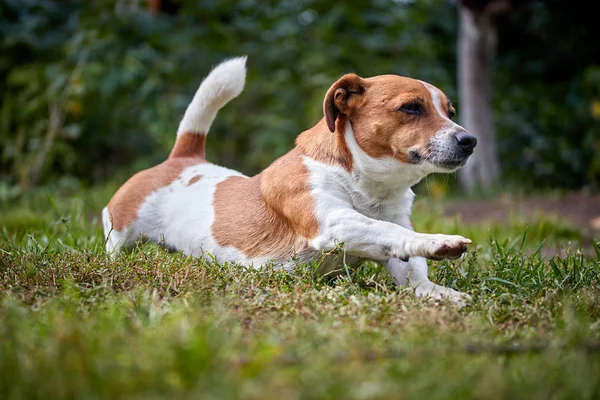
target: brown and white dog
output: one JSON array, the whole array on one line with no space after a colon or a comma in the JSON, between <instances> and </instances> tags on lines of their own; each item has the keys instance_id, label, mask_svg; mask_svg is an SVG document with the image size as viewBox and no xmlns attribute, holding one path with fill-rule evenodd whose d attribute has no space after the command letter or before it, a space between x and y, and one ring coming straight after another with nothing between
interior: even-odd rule
<instances>
[{"instance_id":1,"label":"brown and white dog","mask_svg":"<svg viewBox=\"0 0 600 400\"><path fill-rule=\"evenodd\" d=\"M219 261L257 267L270 263L291 271L296 263L314 260L329 252L324 262L336 263L336 248L343 250L346 263L351 265L365 258L383 262L397 285L411 284L417 295L448 299L462 304L468 295L434 284L428 279L426 259L458 258L472 241L461 236L417 233L412 230L410 215L414 194L410 188L431 172L452 172L464 165L478 141L452 120L454 110L445 95L436 87L418 80L392 75L383 75L365 79L353 74L345 75L332 85L324 99L324 118L313 127L298 136L295 148L277 160L261 173L249 178L235 171L209 163L205 158L206 135L219 109L242 92L246 75L246 56L228 60L215 67L199 87L180 124L175 145L168 159L161 164L136 174L120 188L102 212L107 251L113 254L122 249L131 247L141 237L196 257L209 253Z\"/></svg>"}]
</instances>

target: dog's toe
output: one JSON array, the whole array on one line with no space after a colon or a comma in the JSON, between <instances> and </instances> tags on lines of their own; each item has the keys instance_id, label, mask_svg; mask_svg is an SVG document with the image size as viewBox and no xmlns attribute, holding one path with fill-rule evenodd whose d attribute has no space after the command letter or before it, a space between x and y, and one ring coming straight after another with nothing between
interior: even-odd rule
<instances>
[{"instance_id":1,"label":"dog's toe","mask_svg":"<svg viewBox=\"0 0 600 400\"><path fill-rule=\"evenodd\" d=\"M471 243L470 240L460 236L455 236L439 235L440 237L435 239L432 244L432 250L426 257L434 260L451 259L459 258L463 253L467 251L467 245Z\"/></svg>"}]
</instances>

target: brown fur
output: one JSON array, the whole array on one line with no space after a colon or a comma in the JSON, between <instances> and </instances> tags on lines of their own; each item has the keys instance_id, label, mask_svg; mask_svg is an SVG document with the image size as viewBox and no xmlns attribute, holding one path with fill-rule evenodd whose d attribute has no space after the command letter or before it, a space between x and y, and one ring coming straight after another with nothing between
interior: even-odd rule
<instances>
[{"instance_id":1,"label":"brown fur","mask_svg":"<svg viewBox=\"0 0 600 400\"><path fill-rule=\"evenodd\" d=\"M302 162L298 151L294 150L276 161L262 173L252 178L231 177L217 185L213 201L215 218L212 228L213 235L217 243L222 247L233 246L251 258L265 256L288 258L308 248L308 240L314 238L318 233L318 224L314 216L314 206L308 183L308 173Z\"/></svg>"},{"instance_id":2,"label":"brown fur","mask_svg":"<svg viewBox=\"0 0 600 400\"><path fill-rule=\"evenodd\" d=\"M328 164L339 164L345 169L350 172L353 166L352 157L345 141L344 136L345 118L337 118L337 126L334 133L330 132L327 126L326 120L322 119L317 125L299 135L296 140L296 144L301 153L315 160Z\"/></svg>"},{"instance_id":3,"label":"brown fur","mask_svg":"<svg viewBox=\"0 0 600 400\"><path fill-rule=\"evenodd\" d=\"M202 177L202 175L195 175L190 179L186 185L187 186L189 186L195 183L201 179Z\"/></svg>"},{"instance_id":4,"label":"brown fur","mask_svg":"<svg viewBox=\"0 0 600 400\"><path fill-rule=\"evenodd\" d=\"M117 191L108 204L108 210L114 229L121 231L132 223L137 217L138 210L148 196L157 190L161 188L169 185L178 178L182 171L187 167L204 162L201 158L194 157L178 158L171 158L156 166L140 172L133 176Z\"/></svg>"},{"instance_id":5,"label":"brown fur","mask_svg":"<svg viewBox=\"0 0 600 400\"><path fill-rule=\"evenodd\" d=\"M186 157L198 157L205 158L205 148L206 136L205 134L191 133L185 133L177 137L176 142L169 157L169 158Z\"/></svg>"},{"instance_id":6,"label":"brown fur","mask_svg":"<svg viewBox=\"0 0 600 400\"><path fill-rule=\"evenodd\" d=\"M409 150L417 150L423 154L427 154L429 138L448 122L438 114L429 92L422 82L413 79L391 75L383 75L366 79L353 74L349 74L344 76L329 89L324 102L325 118L330 129L333 121L343 116L351 122L358 145L369 155L374 158L393 157L402 162L410 163ZM402 105L415 102L420 103L425 110L422 116L409 115L399 110ZM449 113L449 102L440 90L439 94L444 113Z\"/></svg>"},{"instance_id":7,"label":"brown fur","mask_svg":"<svg viewBox=\"0 0 600 400\"><path fill-rule=\"evenodd\" d=\"M332 133L336 130L335 122L340 112L346 114L352 109L359 107L365 98L365 87L364 80L354 73L345 75L332 85L326 94L323 105L324 116L328 127Z\"/></svg>"},{"instance_id":8,"label":"brown fur","mask_svg":"<svg viewBox=\"0 0 600 400\"><path fill-rule=\"evenodd\" d=\"M302 155L297 149L293 149L287 154L276 161L262 173L263 177L260 188L263 198L268 205L280 216L301 236L311 239L318 235L319 226L316 220L314 201L311 194L311 188L309 182L309 173L302 160Z\"/></svg>"}]
</instances>

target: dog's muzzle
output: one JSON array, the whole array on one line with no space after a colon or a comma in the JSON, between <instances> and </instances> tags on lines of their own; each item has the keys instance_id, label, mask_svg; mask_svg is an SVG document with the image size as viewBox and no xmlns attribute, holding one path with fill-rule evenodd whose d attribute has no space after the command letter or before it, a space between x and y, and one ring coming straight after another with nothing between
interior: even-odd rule
<instances>
[{"instance_id":1,"label":"dog's muzzle","mask_svg":"<svg viewBox=\"0 0 600 400\"><path fill-rule=\"evenodd\" d=\"M442 138L435 139L430 144L430 150L425 160L437 167L447 170L455 170L465 165L469 156L473 153L474 149L477 144L477 138L462 129L447 135Z\"/></svg>"}]
</instances>

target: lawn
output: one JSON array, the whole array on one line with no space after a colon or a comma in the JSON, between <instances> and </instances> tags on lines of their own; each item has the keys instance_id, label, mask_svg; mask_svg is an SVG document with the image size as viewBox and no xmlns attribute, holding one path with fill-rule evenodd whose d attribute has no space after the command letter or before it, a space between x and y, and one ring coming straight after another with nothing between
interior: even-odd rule
<instances>
[{"instance_id":1,"label":"lawn","mask_svg":"<svg viewBox=\"0 0 600 400\"><path fill-rule=\"evenodd\" d=\"M430 262L433 281L470 293L474 301L463 309L415 298L410 289L394 287L384 268L370 262L333 280L314 276L314 265L301 265L293 275L268 268L260 272L231 265L218 265L211 259L192 259L147 244L113 261L104 253L99 212L116 187L108 186L84 190L37 190L16 201L2 200L0 208L0 398L124 398L281 399L465 398L582 399L600 398L600 243L583 235L558 218L539 215L529 223L516 217L507 223L463 223L457 218L443 218L444 201L419 196L413 221L419 231L455 233L471 238L474 243L469 253L458 261Z\"/></svg>"}]
</instances>

